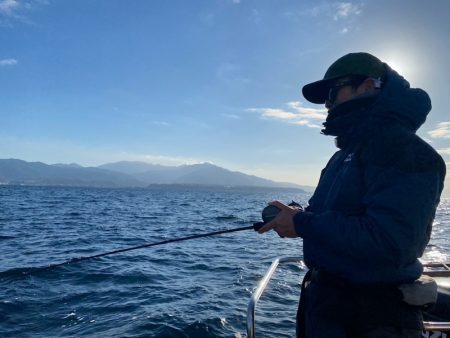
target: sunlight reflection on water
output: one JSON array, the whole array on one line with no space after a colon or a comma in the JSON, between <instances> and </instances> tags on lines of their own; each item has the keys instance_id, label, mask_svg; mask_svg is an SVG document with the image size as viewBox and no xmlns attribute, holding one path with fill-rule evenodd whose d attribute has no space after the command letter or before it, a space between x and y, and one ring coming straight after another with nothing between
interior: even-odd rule
<instances>
[{"instance_id":1,"label":"sunlight reflection on water","mask_svg":"<svg viewBox=\"0 0 450 338\"><path fill-rule=\"evenodd\" d=\"M424 254L421 259L422 262L438 262L440 263L447 262L449 258L450 248L450 199L442 199L440 204L437 210L435 220L433 224L433 228L430 242L426 249Z\"/></svg>"}]
</instances>

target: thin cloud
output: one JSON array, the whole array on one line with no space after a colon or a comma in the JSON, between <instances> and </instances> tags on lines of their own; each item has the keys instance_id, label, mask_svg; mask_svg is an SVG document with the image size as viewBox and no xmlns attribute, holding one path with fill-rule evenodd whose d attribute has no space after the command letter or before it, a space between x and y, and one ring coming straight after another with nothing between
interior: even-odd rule
<instances>
[{"instance_id":1,"label":"thin cloud","mask_svg":"<svg viewBox=\"0 0 450 338\"><path fill-rule=\"evenodd\" d=\"M162 155L150 154L140 154L123 152L116 155L117 159L131 161L139 161L156 164L165 165L175 165L194 164L203 163L206 161L193 158L178 156L174 156L174 157Z\"/></svg>"},{"instance_id":2,"label":"thin cloud","mask_svg":"<svg viewBox=\"0 0 450 338\"><path fill-rule=\"evenodd\" d=\"M1 60L0 61L0 66L4 67L5 66L13 66L17 64L19 62L15 59L3 59Z\"/></svg>"},{"instance_id":3,"label":"thin cloud","mask_svg":"<svg viewBox=\"0 0 450 338\"><path fill-rule=\"evenodd\" d=\"M321 1L300 11L295 12L291 11L284 12L285 17L290 20L304 20L305 16L308 19L312 18L316 22L322 25L330 26L335 30L336 34L343 35L349 34L356 26L358 17L363 13L364 3L362 2L354 3L347 1L334 2L326 1Z\"/></svg>"},{"instance_id":4,"label":"thin cloud","mask_svg":"<svg viewBox=\"0 0 450 338\"><path fill-rule=\"evenodd\" d=\"M253 112L260 114L261 118L266 119L273 119L288 123L301 126L305 126L311 128L320 128L322 127L313 120L318 120L322 121L326 119L325 109L317 109L304 107L301 102L293 101L286 104L291 110L287 110L278 108L252 108L246 109L246 111Z\"/></svg>"},{"instance_id":5,"label":"thin cloud","mask_svg":"<svg viewBox=\"0 0 450 338\"><path fill-rule=\"evenodd\" d=\"M323 17L327 18L332 17L335 21L342 20L346 20L354 18L362 13L363 3L356 4L349 2L339 2L335 3L327 2L322 2L314 6L306 9L298 13L301 16L307 16L315 18L318 17ZM288 17L293 17L295 16L293 12L287 12L284 14Z\"/></svg>"},{"instance_id":6,"label":"thin cloud","mask_svg":"<svg viewBox=\"0 0 450 338\"><path fill-rule=\"evenodd\" d=\"M251 108L247 111L260 113L263 118L272 118L282 120L293 120L296 118L296 114L282 110L283 109L265 108Z\"/></svg>"},{"instance_id":7,"label":"thin cloud","mask_svg":"<svg viewBox=\"0 0 450 338\"><path fill-rule=\"evenodd\" d=\"M437 128L428 132L431 138L450 138L450 122L442 122L437 125Z\"/></svg>"},{"instance_id":8,"label":"thin cloud","mask_svg":"<svg viewBox=\"0 0 450 338\"><path fill-rule=\"evenodd\" d=\"M239 120L241 119L241 116L234 114L222 114L222 116L223 116L230 119Z\"/></svg>"},{"instance_id":9,"label":"thin cloud","mask_svg":"<svg viewBox=\"0 0 450 338\"><path fill-rule=\"evenodd\" d=\"M19 2L16 0L1 0L0 3L0 14L6 16L13 16L16 10L18 10L20 6Z\"/></svg>"},{"instance_id":10,"label":"thin cloud","mask_svg":"<svg viewBox=\"0 0 450 338\"><path fill-rule=\"evenodd\" d=\"M293 124L301 126L306 126L306 127L319 129L322 128L321 126L316 124L310 123L310 121L306 120L301 120L291 123Z\"/></svg>"},{"instance_id":11,"label":"thin cloud","mask_svg":"<svg viewBox=\"0 0 450 338\"><path fill-rule=\"evenodd\" d=\"M339 2L335 5L336 7L336 11L333 17L335 21L342 19L347 19L353 16L355 16L361 14L362 10L361 9L361 5L354 4L349 2Z\"/></svg>"},{"instance_id":12,"label":"thin cloud","mask_svg":"<svg viewBox=\"0 0 450 338\"><path fill-rule=\"evenodd\" d=\"M301 16L305 16L318 17L318 16L330 11L330 5L327 3L322 3L320 4L306 9L298 13ZM292 17L294 17L294 13L290 12L286 12L287 16Z\"/></svg>"},{"instance_id":13,"label":"thin cloud","mask_svg":"<svg viewBox=\"0 0 450 338\"><path fill-rule=\"evenodd\" d=\"M441 154L446 155L450 155L450 148L443 148L436 150ZM448 168L448 163L447 166Z\"/></svg>"},{"instance_id":14,"label":"thin cloud","mask_svg":"<svg viewBox=\"0 0 450 338\"><path fill-rule=\"evenodd\" d=\"M49 5L51 3L47 0L0 0L0 26L11 26L13 22L17 22L16 21L27 24L34 24L32 20L29 18L29 14L40 7Z\"/></svg>"},{"instance_id":15,"label":"thin cloud","mask_svg":"<svg viewBox=\"0 0 450 338\"><path fill-rule=\"evenodd\" d=\"M287 103L288 106L296 111L300 117L303 117L307 119L312 119L325 120L327 115L326 116L327 111L326 109L322 109L310 108L304 107L302 103L299 101L292 101Z\"/></svg>"}]
</instances>

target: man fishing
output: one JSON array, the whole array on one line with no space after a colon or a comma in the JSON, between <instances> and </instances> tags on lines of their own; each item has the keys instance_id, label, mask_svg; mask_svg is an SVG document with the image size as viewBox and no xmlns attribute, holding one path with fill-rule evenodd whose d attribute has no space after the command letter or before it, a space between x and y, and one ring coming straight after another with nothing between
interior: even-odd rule
<instances>
[{"instance_id":1,"label":"man fishing","mask_svg":"<svg viewBox=\"0 0 450 338\"><path fill-rule=\"evenodd\" d=\"M424 286L418 279L424 271L419 261L429 240L433 221L443 187L446 169L444 161L433 148L415 134L431 109L430 98L424 90L412 88L406 80L386 64L368 53L350 53L340 58L329 67L322 80L305 85L302 91L305 98L312 103L325 104L328 114L322 134L334 136L339 149L331 158L322 173L317 187L305 210L290 207L277 201L270 203L282 210L277 217L259 230L260 234L274 229L280 236L303 239L304 260L309 269L302 286L302 291L297 320L297 336L311 338L325 337L329 338L420 337L423 326L421 308L429 303L429 295L423 294ZM411 286L416 294L415 303L411 303L402 290Z\"/></svg>"}]
</instances>

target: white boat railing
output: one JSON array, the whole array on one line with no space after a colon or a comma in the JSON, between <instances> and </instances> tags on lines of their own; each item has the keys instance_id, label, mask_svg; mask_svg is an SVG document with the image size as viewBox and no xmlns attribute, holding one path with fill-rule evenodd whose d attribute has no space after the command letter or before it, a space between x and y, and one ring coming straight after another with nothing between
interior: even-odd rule
<instances>
[{"instance_id":1,"label":"white boat railing","mask_svg":"<svg viewBox=\"0 0 450 338\"><path fill-rule=\"evenodd\" d=\"M301 257L282 257L274 260L264 276L259 283L258 287L253 294L248 305L247 314L247 338L255 338L255 318L256 306L260 298L267 286L277 268L280 264L295 263L304 265ZM436 322L424 321L424 331L450 331L450 322ZM425 264L425 267L434 268L440 268L446 271L446 276L449 276L449 272L450 268L449 265L442 263L433 263L429 264ZM441 275L442 270L426 271L425 274L437 276Z\"/></svg>"},{"instance_id":2,"label":"white boat railing","mask_svg":"<svg viewBox=\"0 0 450 338\"><path fill-rule=\"evenodd\" d=\"M255 338L255 314L256 306L261 296L268 284L272 276L280 263L298 263L302 262L301 257L285 257L283 258L278 258L273 261L270 267L260 282L257 288L253 294L251 298L248 306L247 315L247 338Z\"/></svg>"}]
</instances>

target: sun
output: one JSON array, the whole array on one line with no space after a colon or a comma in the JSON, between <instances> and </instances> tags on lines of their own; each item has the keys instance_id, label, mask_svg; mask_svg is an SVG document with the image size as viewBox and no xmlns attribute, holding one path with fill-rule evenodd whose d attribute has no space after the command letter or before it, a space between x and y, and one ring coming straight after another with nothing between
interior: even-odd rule
<instances>
[{"instance_id":1,"label":"sun","mask_svg":"<svg viewBox=\"0 0 450 338\"><path fill-rule=\"evenodd\" d=\"M419 69L415 66L416 64L415 60L405 57L401 57L397 55L396 57L388 57L382 60L390 66L394 70L407 80L410 84L417 83L420 79L420 73L419 75L420 67Z\"/></svg>"},{"instance_id":2,"label":"sun","mask_svg":"<svg viewBox=\"0 0 450 338\"><path fill-rule=\"evenodd\" d=\"M388 50L384 52L379 53L378 57L408 81L412 87L413 86L420 85L429 75L426 71L430 65L424 62L425 59L423 53L419 50L420 51L411 52L414 50L410 47L406 47L403 49L410 51L408 54L404 53L404 52L397 49L393 50Z\"/></svg>"},{"instance_id":3,"label":"sun","mask_svg":"<svg viewBox=\"0 0 450 338\"><path fill-rule=\"evenodd\" d=\"M385 61L389 66L401 75L405 75L405 72L407 72L407 67L404 62L400 62L397 60L389 59Z\"/></svg>"}]
</instances>

